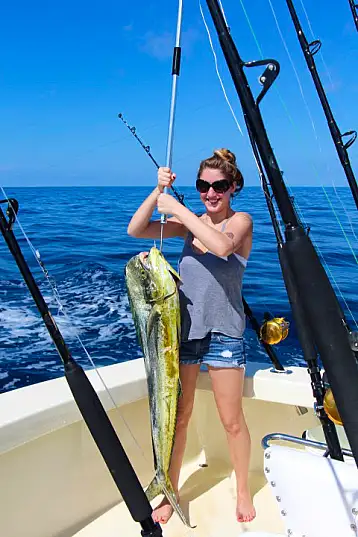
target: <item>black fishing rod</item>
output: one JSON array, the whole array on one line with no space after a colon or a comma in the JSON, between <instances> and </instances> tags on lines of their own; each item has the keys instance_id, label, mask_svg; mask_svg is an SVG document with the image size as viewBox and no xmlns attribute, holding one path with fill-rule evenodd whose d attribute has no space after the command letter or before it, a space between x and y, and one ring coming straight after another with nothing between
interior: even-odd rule
<instances>
[{"instance_id":1,"label":"black fishing rod","mask_svg":"<svg viewBox=\"0 0 358 537\"><path fill-rule=\"evenodd\" d=\"M54 320L44 299L26 262L12 228L15 222L18 209L18 202L14 199L0 200L0 203L8 203L8 207L6 212L7 220L0 206L0 230L11 253L32 296L63 363L65 376L75 401L115 483L134 520L140 523L142 529L141 533L142 537L162 537L162 531L160 525L155 523L152 518L152 508L116 433L100 400L81 366L73 358Z\"/></svg>"},{"instance_id":2,"label":"black fishing rod","mask_svg":"<svg viewBox=\"0 0 358 537\"><path fill-rule=\"evenodd\" d=\"M118 116L134 137L139 143L144 150L155 165L158 170L160 166L153 156L149 145L145 145L137 134L135 126L130 126L124 117L122 113L119 113ZM172 189L175 196L182 205L184 205L184 195L179 193L173 185L171 185L171 189Z\"/></svg>"},{"instance_id":3,"label":"black fishing rod","mask_svg":"<svg viewBox=\"0 0 358 537\"><path fill-rule=\"evenodd\" d=\"M313 395L316 400L316 413L321 423L329 452L332 458L339 460L343 460L343 455L334 423L330 420L325 411L324 406L325 386L317 360L317 354L309 325L297 295L297 290L294 284L294 278L285 252L284 243L280 227L273 204L268 185L254 137L247 120L246 124L261 182L275 234L278 247L278 252L286 287L287 288L292 311L297 327L298 337L302 350L304 358L307 362L308 372L310 376ZM279 74L279 69L270 69L270 80L265 76L264 80L260 79L260 83L272 84Z\"/></svg>"},{"instance_id":4,"label":"black fishing rod","mask_svg":"<svg viewBox=\"0 0 358 537\"><path fill-rule=\"evenodd\" d=\"M341 134L332 112L315 64L314 56L320 49L322 45L321 40L314 40L309 44L304 33L292 0L286 0L287 5L297 34L300 45L313 80L324 112L333 141L335 145L338 156L346 176L357 208L358 208L358 186L356 180L350 161L347 149L354 143L357 137L357 132L353 130ZM344 143L343 138L349 136L348 140Z\"/></svg>"},{"instance_id":5,"label":"black fishing rod","mask_svg":"<svg viewBox=\"0 0 358 537\"><path fill-rule=\"evenodd\" d=\"M353 17L357 31L358 31L358 4L353 0L349 0L349 2Z\"/></svg>"},{"instance_id":6,"label":"black fishing rod","mask_svg":"<svg viewBox=\"0 0 358 537\"><path fill-rule=\"evenodd\" d=\"M358 406L358 368L338 301L315 249L302 224L299 220L288 192L279 166L268 138L259 107L260 101L271 85L274 78L270 75L278 63L273 60L265 60L246 62L242 60L233 41L217 0L206 0L211 14L228 67L241 103L245 120L264 168L285 227L285 243L278 248L282 271L300 339L307 342L313 363L317 363L316 352L322 361L357 465L358 467L358 416L356 410ZM266 65L266 69L260 79L263 89L255 100L244 72L244 67L251 68Z\"/></svg>"},{"instance_id":7,"label":"black fishing rod","mask_svg":"<svg viewBox=\"0 0 358 537\"><path fill-rule=\"evenodd\" d=\"M261 326L255 317L249 305L246 301L244 297L242 297L243 301L244 311L250 322L252 327L258 338L260 343L264 348L274 367L274 371L279 372L286 372L277 355L273 347L261 338ZM148 155L158 170L159 165L151 153L149 145L145 145L141 139L137 134L135 126L130 126L121 112L118 116L133 135ZM179 193L174 187L174 185L171 185L171 189L173 190L174 194L180 203L185 206L184 195ZM275 227L276 233L277 231L277 227Z\"/></svg>"}]
</instances>

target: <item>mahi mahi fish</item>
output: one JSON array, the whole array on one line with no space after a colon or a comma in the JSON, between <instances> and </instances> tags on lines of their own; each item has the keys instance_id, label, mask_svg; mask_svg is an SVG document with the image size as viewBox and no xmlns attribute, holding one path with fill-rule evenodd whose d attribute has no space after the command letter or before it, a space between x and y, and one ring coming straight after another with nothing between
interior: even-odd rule
<instances>
[{"instance_id":1,"label":"mahi mahi fish","mask_svg":"<svg viewBox=\"0 0 358 537\"><path fill-rule=\"evenodd\" d=\"M173 446L176 423L178 398L180 394L179 366L180 314L178 286L180 277L157 248L153 247L148 254L143 252L131 258L125 269L125 276L129 300L138 340L143 353L147 379L155 469L155 476L145 492L149 501L163 493L184 524L189 526L184 514L177 502L173 487L168 474Z\"/></svg>"}]
</instances>

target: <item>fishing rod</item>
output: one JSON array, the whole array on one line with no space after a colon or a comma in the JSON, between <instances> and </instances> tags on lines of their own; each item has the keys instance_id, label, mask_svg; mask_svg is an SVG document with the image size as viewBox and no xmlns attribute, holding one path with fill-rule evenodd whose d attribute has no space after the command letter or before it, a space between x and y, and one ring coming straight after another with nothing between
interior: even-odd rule
<instances>
[{"instance_id":1,"label":"fishing rod","mask_svg":"<svg viewBox=\"0 0 358 537\"><path fill-rule=\"evenodd\" d=\"M17 199L11 198L10 199L0 200L0 204L7 203L6 218L0 206L0 230L41 315L43 321L62 361L66 379L75 401L90 432L125 503L133 519L140 523L142 530L141 537L162 537L161 526L152 520L152 508L121 443L98 396L83 369L72 356L55 322L31 272L26 262L12 229L16 219L19 205Z\"/></svg>"},{"instance_id":2,"label":"fishing rod","mask_svg":"<svg viewBox=\"0 0 358 537\"><path fill-rule=\"evenodd\" d=\"M262 327L255 317L249 305L242 296L245 315L247 316L261 344L264 348L274 367L273 371L278 372L287 372L281 363L273 347L266 341L262 337ZM121 112L118 116L137 140L145 151L149 156L158 170L159 165L151 153L149 145L145 145L136 132L136 128L133 126L131 127L124 118ZM184 195L175 190L173 185L170 185L174 193L180 203L185 206ZM278 226L274 227L278 234ZM270 204L269 200L267 204Z\"/></svg>"},{"instance_id":3,"label":"fishing rod","mask_svg":"<svg viewBox=\"0 0 358 537\"><path fill-rule=\"evenodd\" d=\"M335 120L315 64L314 55L321 49L322 43L318 39L308 43L307 39L304 33L292 0L286 0L287 5L298 37L299 42L318 94L328 125L338 156L346 176L357 208L358 210L358 186L356 180L350 161L347 149L354 143L357 137L357 132L354 130L348 131L342 134L341 133ZM349 137L345 143L342 138Z\"/></svg>"},{"instance_id":4,"label":"fishing rod","mask_svg":"<svg viewBox=\"0 0 358 537\"><path fill-rule=\"evenodd\" d=\"M151 153L150 147L149 145L145 145L137 134L135 126L130 126L126 120L125 119L122 113L118 113L118 118L120 119L133 135L138 142L148 155L149 157L155 165L158 170L160 166ZM186 205L184 203L184 195L179 193L174 186L175 185L171 185L171 189L172 189L175 196L182 205Z\"/></svg>"},{"instance_id":5,"label":"fishing rod","mask_svg":"<svg viewBox=\"0 0 358 537\"><path fill-rule=\"evenodd\" d=\"M353 17L357 31L358 31L358 4L353 0L348 0L349 2Z\"/></svg>"},{"instance_id":6,"label":"fishing rod","mask_svg":"<svg viewBox=\"0 0 358 537\"><path fill-rule=\"evenodd\" d=\"M309 236L296 214L292 199L289 195L279 166L269 140L261 114L259 103L274 81L274 77L270 77L269 73L274 70L276 62L272 59L256 61L244 62L240 56L228 28L217 0L207 0L207 4L219 38L220 44L240 101L246 123L249 127L253 142L264 168L285 228L285 242L278 246L280 264L297 329L300 342L305 344L303 351L308 364L318 368L317 354L322 361L357 465L358 467L358 418L356 410L358 406L358 369L354 354L338 300ZM266 65L266 69L260 79L263 89L255 100L243 69ZM341 460L342 456L335 429L329 432L326 427L324 435L331 434L330 443L337 444L334 452L329 454ZM316 374L311 370L311 383Z\"/></svg>"},{"instance_id":7,"label":"fishing rod","mask_svg":"<svg viewBox=\"0 0 358 537\"><path fill-rule=\"evenodd\" d=\"M303 355L307 363L308 370L311 380L311 386L314 398L316 399L316 413L321 423L328 448L331 457L338 460L343 460L343 455L335 426L329 418L325 410L324 404L325 388L324 378L321 377L320 370L317 361L317 353L314 346L312 335L302 308L299 303L292 273L287 258L284 253L284 242L279 224L269 190L267 179L265 175L253 133L251 131L249 122L245 119L247 128L261 182L275 234L278 247L279 259L285 275L285 284L287 288L291 305L298 331L298 338L302 349ZM260 83L266 83L267 90L277 77L279 73L279 67L273 65L273 68L269 69L269 79L263 75L259 78Z\"/></svg>"},{"instance_id":8,"label":"fishing rod","mask_svg":"<svg viewBox=\"0 0 358 537\"><path fill-rule=\"evenodd\" d=\"M174 127L177 91L177 84L180 73L181 50L180 43L183 6L183 0L179 0L177 22L177 27L175 45L173 52L172 71L172 87L169 122L166 157L166 165L170 170L172 166L172 158L174 135ZM161 216L160 241L160 251L162 251L163 239L163 227L167 220L167 215L163 214ZM168 193L168 188L164 187L164 193Z\"/></svg>"}]
</instances>

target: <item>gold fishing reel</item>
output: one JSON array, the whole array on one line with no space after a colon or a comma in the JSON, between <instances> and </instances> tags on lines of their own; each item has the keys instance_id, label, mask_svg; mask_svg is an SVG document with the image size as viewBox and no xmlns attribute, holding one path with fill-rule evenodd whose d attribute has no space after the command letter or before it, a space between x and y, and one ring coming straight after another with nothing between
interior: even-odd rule
<instances>
[{"instance_id":1,"label":"gold fishing reel","mask_svg":"<svg viewBox=\"0 0 358 537\"><path fill-rule=\"evenodd\" d=\"M325 394L323 403L324 409L329 419L338 425L342 425L343 424L335 402L331 388L328 388Z\"/></svg>"},{"instance_id":2,"label":"gold fishing reel","mask_svg":"<svg viewBox=\"0 0 358 537\"><path fill-rule=\"evenodd\" d=\"M271 319L267 319L263 324L260 329L260 339L266 343L272 345L277 344L284 340L288 336L289 328L289 322L282 317L276 317Z\"/></svg>"}]
</instances>

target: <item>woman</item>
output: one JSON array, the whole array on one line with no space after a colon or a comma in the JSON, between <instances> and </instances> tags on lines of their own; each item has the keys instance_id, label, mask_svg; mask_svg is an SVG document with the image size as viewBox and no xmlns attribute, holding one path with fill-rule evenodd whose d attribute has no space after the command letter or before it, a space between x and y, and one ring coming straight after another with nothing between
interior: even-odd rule
<instances>
[{"instance_id":1,"label":"woman","mask_svg":"<svg viewBox=\"0 0 358 537\"><path fill-rule=\"evenodd\" d=\"M163 193L164 187L170 187L176 176L167 168L158 168L158 185L134 214L128 226L128 232L131 236L143 238L156 238L160 236L160 221L149 221L156 206L159 213L173 215L164 226L163 237L182 237L185 241L179 264L179 270L182 281L180 296L182 331L180 354L180 375L183 394L179 400L176 433L170 468L170 475L174 489L178 496L178 483L186 442L187 428L193 407L196 383L201 363L207 365L219 414L227 435L228 443L237 483L237 502L236 515L239 522L250 522L256 515L248 485L248 474L250 451L250 438L242 408L242 396L245 371L245 356L243 338L245 320L241 292L243 275L252 245L252 219L247 213L235 212L230 205L231 198L243 188L243 178L236 164L236 156L227 149L215 150L213 156L201 162L197 177L196 186L205 207L205 213L198 217L180 203L171 195ZM174 511L165 498L153 513L154 520L166 524Z\"/></svg>"}]
</instances>

